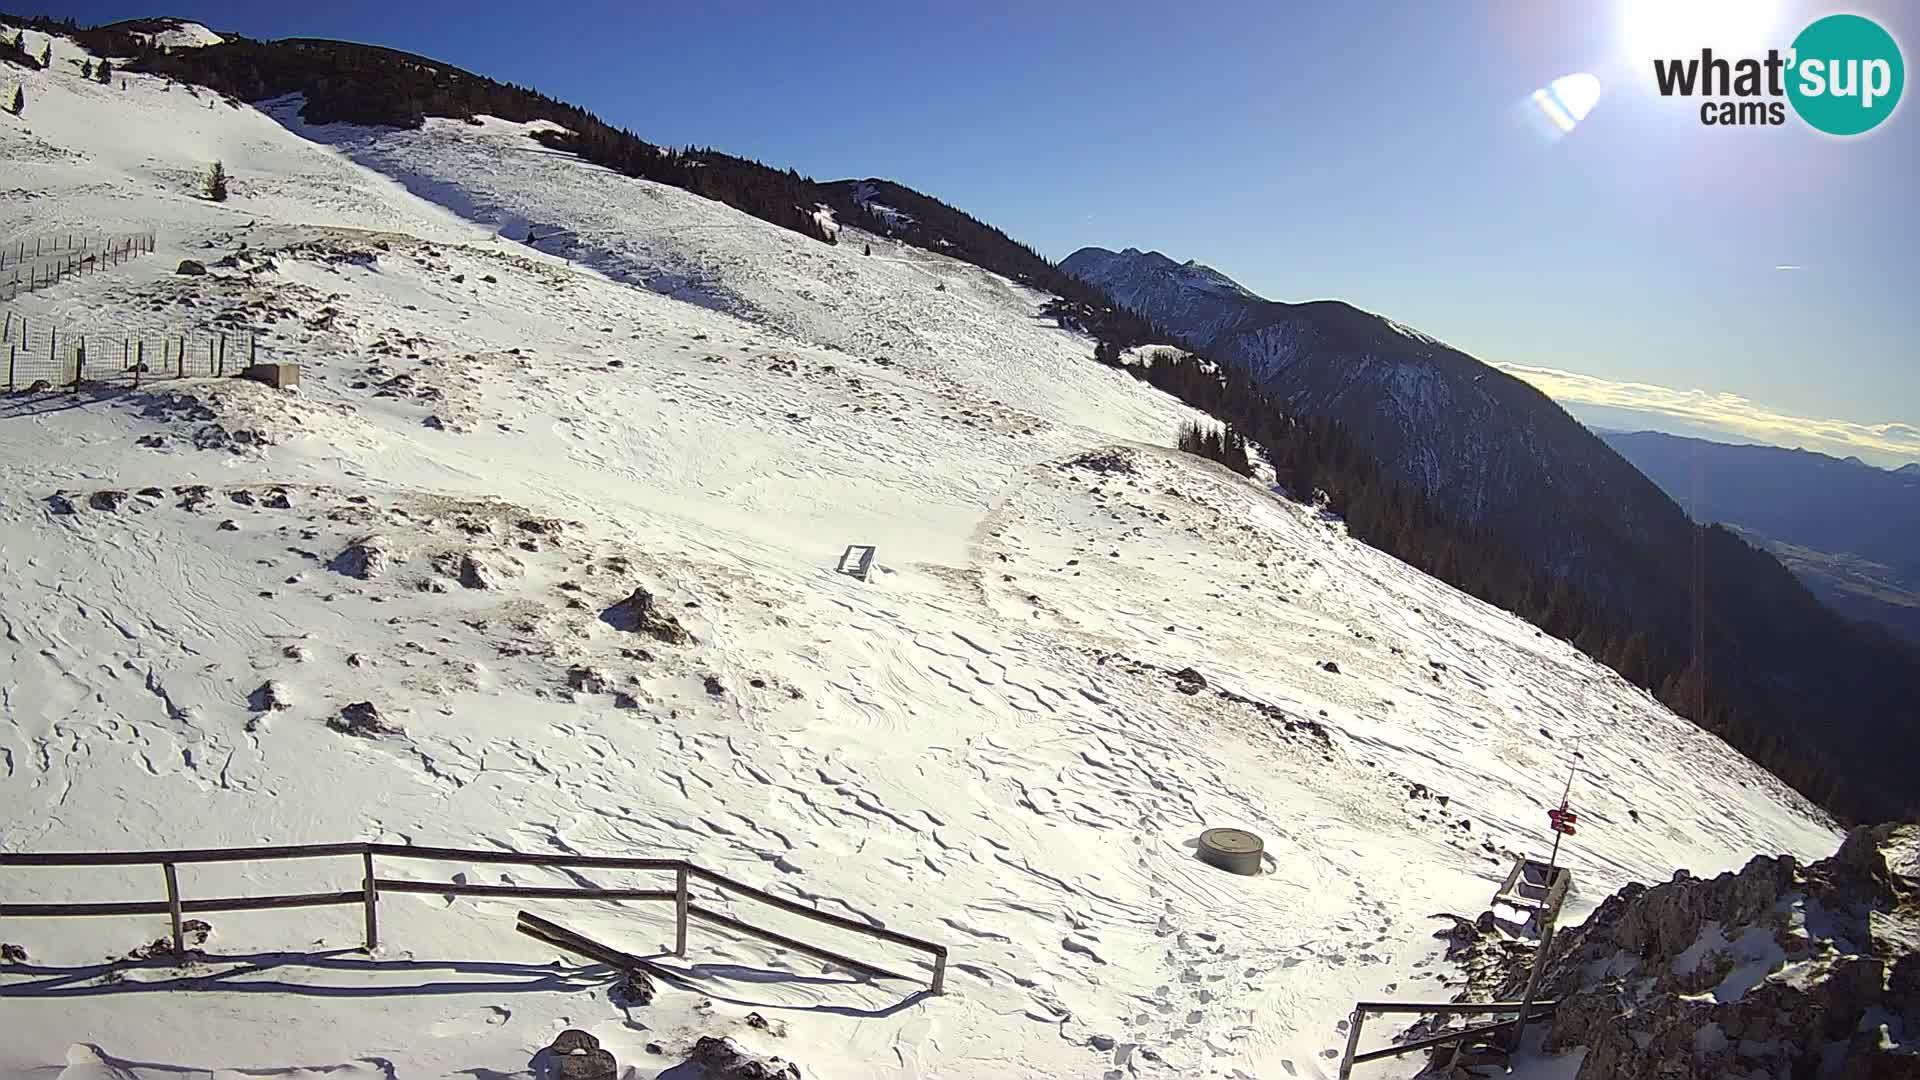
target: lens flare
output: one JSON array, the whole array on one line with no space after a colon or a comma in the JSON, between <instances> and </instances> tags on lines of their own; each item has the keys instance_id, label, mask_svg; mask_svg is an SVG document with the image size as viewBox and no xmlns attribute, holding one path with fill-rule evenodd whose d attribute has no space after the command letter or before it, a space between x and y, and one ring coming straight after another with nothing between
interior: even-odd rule
<instances>
[{"instance_id":1,"label":"lens flare","mask_svg":"<svg viewBox=\"0 0 1920 1080\"><path fill-rule=\"evenodd\" d=\"M1597 77L1589 73L1576 73L1556 79L1546 87L1534 91L1527 99L1527 113L1543 133L1554 139L1571 132L1595 107L1601 95L1601 84Z\"/></svg>"}]
</instances>

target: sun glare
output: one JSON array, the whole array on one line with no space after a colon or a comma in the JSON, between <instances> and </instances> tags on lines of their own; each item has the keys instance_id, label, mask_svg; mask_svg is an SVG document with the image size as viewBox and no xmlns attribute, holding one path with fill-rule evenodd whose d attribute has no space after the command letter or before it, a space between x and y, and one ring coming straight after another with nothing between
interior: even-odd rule
<instances>
[{"instance_id":1,"label":"sun glare","mask_svg":"<svg viewBox=\"0 0 1920 1080\"><path fill-rule=\"evenodd\" d=\"M1632 62L1642 65L1656 58L1696 57L1704 46L1724 55L1753 55L1778 42L1773 39L1778 28L1779 0L1621 0L1620 26L1623 46Z\"/></svg>"},{"instance_id":2,"label":"sun glare","mask_svg":"<svg viewBox=\"0 0 1920 1080\"><path fill-rule=\"evenodd\" d=\"M1587 116L1598 102L1601 94L1601 85L1597 77L1589 73L1576 73L1555 80L1547 87L1534 91L1529 97L1532 117L1549 137L1556 138L1572 131L1577 124Z\"/></svg>"}]
</instances>

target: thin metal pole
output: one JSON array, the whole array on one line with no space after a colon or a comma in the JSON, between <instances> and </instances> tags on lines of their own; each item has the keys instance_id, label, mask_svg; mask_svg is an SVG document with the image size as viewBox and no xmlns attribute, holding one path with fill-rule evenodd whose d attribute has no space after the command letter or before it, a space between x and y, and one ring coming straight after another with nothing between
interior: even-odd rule
<instances>
[{"instance_id":1,"label":"thin metal pole","mask_svg":"<svg viewBox=\"0 0 1920 1080\"><path fill-rule=\"evenodd\" d=\"M689 873L687 867L683 866L676 869L676 926L675 955L681 957L686 956L689 904Z\"/></svg>"},{"instance_id":2,"label":"thin metal pole","mask_svg":"<svg viewBox=\"0 0 1920 1080\"><path fill-rule=\"evenodd\" d=\"M377 925L377 896L373 856L371 849L362 852L365 875L363 883L365 920L365 948L369 954L373 953L378 944Z\"/></svg>"},{"instance_id":3,"label":"thin metal pole","mask_svg":"<svg viewBox=\"0 0 1920 1080\"><path fill-rule=\"evenodd\" d=\"M9 343L8 350L7 381L7 387L9 394L15 389L15 372L16 346Z\"/></svg>"},{"instance_id":4,"label":"thin metal pole","mask_svg":"<svg viewBox=\"0 0 1920 1080\"><path fill-rule=\"evenodd\" d=\"M181 906L175 866L171 863L164 863L163 867L168 895L172 938L172 948L176 962L184 962L185 958Z\"/></svg>"},{"instance_id":5,"label":"thin metal pole","mask_svg":"<svg viewBox=\"0 0 1920 1080\"><path fill-rule=\"evenodd\" d=\"M1557 863L1557 854L1565 835L1556 824L1555 831L1556 835L1547 870L1546 886L1550 890L1553 884ZM1568 780L1563 790L1563 798L1560 807L1563 811L1567 806L1570 796L1571 783L1577 773L1577 762L1570 767Z\"/></svg>"}]
</instances>

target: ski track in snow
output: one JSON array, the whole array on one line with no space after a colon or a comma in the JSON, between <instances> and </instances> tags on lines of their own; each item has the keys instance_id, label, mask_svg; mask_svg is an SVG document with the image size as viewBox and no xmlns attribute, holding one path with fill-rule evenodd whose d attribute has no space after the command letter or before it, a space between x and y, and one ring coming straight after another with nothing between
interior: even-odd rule
<instances>
[{"instance_id":1,"label":"ski track in snow","mask_svg":"<svg viewBox=\"0 0 1920 1080\"><path fill-rule=\"evenodd\" d=\"M219 915L194 989L136 992L172 973L136 967L121 982L0 974L9 1029L0 1069L142 1077L221 1068L338 1075L519 1075L558 1029L585 1025L644 1076L675 1064L643 1049L722 1032L821 1076L1329 1076L1355 997L1447 993L1429 914L1481 910L1512 854L1548 845L1545 812L1577 750L1582 833L1562 854L1579 877L1572 918L1624 882L1729 869L1757 852L1826 853L1837 834L1777 783L1572 648L1348 539L1338 523L1165 446L1191 410L1090 359L1091 345L1036 318L1039 295L962 264L849 231L830 248L673 189L617 177L538 146L522 124L432 121L420 132L304 127L287 101L263 113L135 74L123 90L30 72L25 122L0 127L0 156L29 200L0 203L0 237L156 230L158 253L15 302L32 324L177 334L236 310L271 354L302 363L300 395L193 379L122 393L0 399L0 841L11 852L354 840L680 856L841 915L948 943L950 994L898 1007L910 986L866 982L697 923L688 959L698 991L663 986L655 1006L624 1013L607 999L607 979L511 933L512 904L409 894L383 898L381 969L354 968L355 910ZM38 965L94 964L164 934L165 919L0 922ZM352 888L359 867L325 862L182 868L188 896ZM5 874L9 899L154 899L158 874L140 869ZM639 954L667 945L671 919L655 906L530 904ZM638 874L396 862L381 873L479 882L641 884ZM1196 834L1208 826L1250 827L1267 840L1266 873L1230 878L1193 858ZM641 584L698 639L677 647L614 629L598 614ZM750 920L918 973L913 955L729 901ZM193 450L198 409L276 440L266 448ZM354 700L372 700L402 735L354 740L323 722ZM386 572L361 581L328 568L345 545L371 534L387 545ZM435 559L476 550L498 568L490 589L464 589ZM233 172L234 199L220 206L192 197L194 172L218 156ZM571 230L565 248L539 252L495 234L516 219ZM869 586L830 571L852 541L880 548ZM180 257L214 262L244 245L249 259L194 280L169 273ZM289 709L251 712L248 697L268 679L286 689ZM1071 462L1109 447L1135 470L1099 474ZM575 666L604 675L607 693L569 688ZM786 1023L785 1038L743 1026L750 1009ZM135 493L115 511L87 506L101 488ZM1189 696L1171 674L1191 665L1210 685ZM576 522L549 536L517 525L530 517ZM76 514L50 512L55 490L73 492Z\"/></svg>"}]
</instances>

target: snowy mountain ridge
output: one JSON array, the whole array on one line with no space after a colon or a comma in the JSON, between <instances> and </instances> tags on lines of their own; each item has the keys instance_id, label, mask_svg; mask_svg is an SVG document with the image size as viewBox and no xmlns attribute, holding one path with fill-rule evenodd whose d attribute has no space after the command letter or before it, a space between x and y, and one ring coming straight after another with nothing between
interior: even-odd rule
<instances>
[{"instance_id":1,"label":"snowy mountain ridge","mask_svg":"<svg viewBox=\"0 0 1920 1080\"><path fill-rule=\"evenodd\" d=\"M357 910L215 914L192 969L123 958L166 932L165 918L0 920L24 960L0 967L0 1071L66 1077L534 1075L558 1031L585 1026L637 1077L679 1076L694 1040L719 1033L814 1076L1326 1075L1355 997L1446 992L1429 914L1481 906L1512 855L1550 842L1543 809L1577 759L1583 838L1565 852L1588 904L1626 881L1737 866L1757 852L1824 853L1837 831L1773 778L1565 644L1353 541L1318 512L1169 447L1180 424L1208 419L1090 358L1092 342L1035 317L1046 296L970 265L860 232L831 247L673 187L627 178L540 145L526 123L429 119L419 130L317 127L138 72L105 87L56 69L23 74L27 109L0 122L0 161L30 199L0 204L0 235L154 232L156 254L19 298L8 322L95 338L256 333L264 358L300 364L298 394L236 380L164 379L9 395L0 414L0 848L13 852L355 841L687 857L798 902L943 941L953 949L947 996L929 999L706 926L652 1006L620 1006L605 972L512 933L514 902L420 894L381 899L382 946L360 958ZM358 867L287 863L185 868L180 887L194 898L340 888ZM7 872L7 902L153 899L149 872ZM637 954L669 943L672 922L651 905L526 905ZM1199 830L1248 827L1268 840L1266 873L1233 878L1193 857ZM663 643L605 616L642 588L690 637ZM568 886L578 878L482 865L459 870L465 882ZM866 585L831 570L845 543L877 544L880 569ZM232 175L225 203L198 194L213 159ZM329 726L366 701L385 730Z\"/></svg>"}]
</instances>

